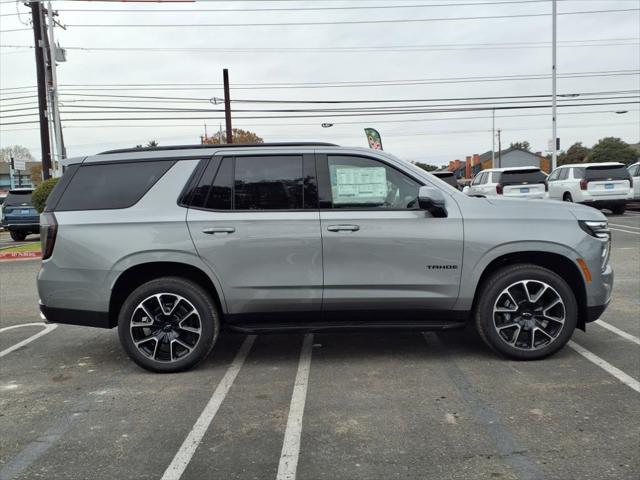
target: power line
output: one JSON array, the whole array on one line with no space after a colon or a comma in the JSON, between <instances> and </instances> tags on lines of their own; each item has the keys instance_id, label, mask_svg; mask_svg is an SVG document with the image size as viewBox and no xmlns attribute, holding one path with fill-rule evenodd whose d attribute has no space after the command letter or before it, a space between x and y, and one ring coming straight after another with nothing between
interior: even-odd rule
<instances>
[{"instance_id":1,"label":"power line","mask_svg":"<svg viewBox=\"0 0 640 480\"><path fill-rule=\"evenodd\" d=\"M426 18L396 19L364 20L328 21L314 22L274 22L252 23L213 23L191 24L67 24L66 27L79 28L171 28L194 27L214 27L218 28L231 27L235 28L244 27L298 26L339 25L380 24L407 23L419 23L445 21L460 21L516 18L546 17L553 15L550 13L538 13L534 14L519 14L484 16L454 17ZM556 14L564 16L572 15L612 13L635 12L640 11L637 7L632 9L613 9L567 12L563 12Z\"/></svg>"}]
</instances>

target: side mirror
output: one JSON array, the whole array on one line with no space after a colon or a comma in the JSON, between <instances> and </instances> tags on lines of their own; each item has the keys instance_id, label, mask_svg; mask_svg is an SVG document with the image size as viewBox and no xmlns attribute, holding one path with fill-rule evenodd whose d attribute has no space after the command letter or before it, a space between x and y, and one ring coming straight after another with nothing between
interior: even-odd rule
<instances>
[{"instance_id":1,"label":"side mirror","mask_svg":"<svg viewBox=\"0 0 640 480\"><path fill-rule=\"evenodd\" d=\"M447 213L445 207L446 202L445 197L441 190L434 187L421 186L419 190L418 195L418 202L420 208L429 212L435 217L446 217Z\"/></svg>"},{"instance_id":2,"label":"side mirror","mask_svg":"<svg viewBox=\"0 0 640 480\"><path fill-rule=\"evenodd\" d=\"M468 195L468 193L470 189L469 185L465 186L462 190L463 193Z\"/></svg>"}]
</instances>

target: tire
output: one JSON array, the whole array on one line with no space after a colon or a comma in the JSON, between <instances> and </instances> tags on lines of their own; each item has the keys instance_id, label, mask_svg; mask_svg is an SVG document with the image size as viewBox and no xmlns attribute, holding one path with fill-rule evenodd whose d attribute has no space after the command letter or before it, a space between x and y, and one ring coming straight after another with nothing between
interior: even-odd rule
<instances>
[{"instance_id":1,"label":"tire","mask_svg":"<svg viewBox=\"0 0 640 480\"><path fill-rule=\"evenodd\" d=\"M612 214L620 215L624 214L624 213L626 210L626 205L624 204L619 204L621 205L616 205L611 208L611 211L614 213Z\"/></svg>"},{"instance_id":2,"label":"tire","mask_svg":"<svg viewBox=\"0 0 640 480\"><path fill-rule=\"evenodd\" d=\"M125 351L136 364L150 371L162 373L170 373L188 370L206 358L216 342L220 328L219 313L210 295L197 283L178 277L163 277L148 282L135 289L124 302L118 315L118 330L120 341ZM187 314L191 309L195 310L195 314Z\"/></svg>"},{"instance_id":3,"label":"tire","mask_svg":"<svg viewBox=\"0 0 640 480\"><path fill-rule=\"evenodd\" d=\"M27 233L19 231L10 231L10 235L13 240L17 242L19 242L24 241L27 235Z\"/></svg>"},{"instance_id":4,"label":"tire","mask_svg":"<svg viewBox=\"0 0 640 480\"><path fill-rule=\"evenodd\" d=\"M500 269L484 281L480 291L474 315L475 324L482 339L493 350L503 355L516 360L537 360L550 356L562 348L571 337L577 324L577 304L574 293L565 281L557 274L545 268L531 264L517 264ZM557 298L562 302L551 306ZM523 288L528 288L528 295ZM558 321L563 317L564 321Z\"/></svg>"},{"instance_id":5,"label":"tire","mask_svg":"<svg viewBox=\"0 0 640 480\"><path fill-rule=\"evenodd\" d=\"M568 202L573 202L573 200L572 195L568 192L566 193L565 193L563 197L563 201Z\"/></svg>"}]
</instances>

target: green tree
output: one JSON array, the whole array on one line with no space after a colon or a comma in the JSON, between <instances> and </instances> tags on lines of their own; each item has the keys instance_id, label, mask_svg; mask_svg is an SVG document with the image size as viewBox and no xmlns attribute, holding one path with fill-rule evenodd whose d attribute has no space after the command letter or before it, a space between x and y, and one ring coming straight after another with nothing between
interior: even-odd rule
<instances>
[{"instance_id":1,"label":"green tree","mask_svg":"<svg viewBox=\"0 0 640 480\"><path fill-rule=\"evenodd\" d=\"M258 144L265 143L263 139L253 132L240 129L232 128L233 144ZM215 145L227 143L226 138L226 132L218 132L211 136L201 136L201 144L211 144Z\"/></svg>"},{"instance_id":2,"label":"green tree","mask_svg":"<svg viewBox=\"0 0 640 480\"><path fill-rule=\"evenodd\" d=\"M35 189L32 194L32 201L33 205L40 214L44 210L46 201L51 192L59 180L59 178L49 178L49 179L42 181Z\"/></svg>"},{"instance_id":3,"label":"green tree","mask_svg":"<svg viewBox=\"0 0 640 480\"><path fill-rule=\"evenodd\" d=\"M430 164L423 163L419 162L414 162L415 165L424 170L428 172L430 172L438 169L438 167L434 165Z\"/></svg>"},{"instance_id":4,"label":"green tree","mask_svg":"<svg viewBox=\"0 0 640 480\"><path fill-rule=\"evenodd\" d=\"M581 142L576 142L568 148L566 152L563 152L558 155L558 165L561 165L587 162L591 151L589 148L583 146Z\"/></svg>"},{"instance_id":5,"label":"green tree","mask_svg":"<svg viewBox=\"0 0 640 480\"><path fill-rule=\"evenodd\" d=\"M159 143L155 140L151 140L147 143L146 147L158 147L159 145Z\"/></svg>"},{"instance_id":6,"label":"green tree","mask_svg":"<svg viewBox=\"0 0 640 480\"><path fill-rule=\"evenodd\" d=\"M639 153L619 138L613 137L605 137L597 142L593 147L589 158L589 162L621 162L627 164L635 162Z\"/></svg>"},{"instance_id":7,"label":"green tree","mask_svg":"<svg viewBox=\"0 0 640 480\"><path fill-rule=\"evenodd\" d=\"M527 141L524 141L520 142L514 142L510 143L510 147L508 148L516 148L528 151L530 151L530 143Z\"/></svg>"}]
</instances>

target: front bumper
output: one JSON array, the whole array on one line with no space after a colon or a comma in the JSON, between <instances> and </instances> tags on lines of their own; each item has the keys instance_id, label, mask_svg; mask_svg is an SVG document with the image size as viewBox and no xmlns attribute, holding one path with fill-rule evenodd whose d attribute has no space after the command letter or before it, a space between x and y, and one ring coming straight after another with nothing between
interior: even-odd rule
<instances>
[{"instance_id":1,"label":"front bumper","mask_svg":"<svg viewBox=\"0 0 640 480\"><path fill-rule=\"evenodd\" d=\"M114 328L116 325L110 321L108 312L97 312L93 311L52 308L46 306L40 303L41 318L47 323L56 323L74 325L85 326L99 328Z\"/></svg>"}]
</instances>

